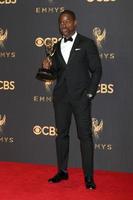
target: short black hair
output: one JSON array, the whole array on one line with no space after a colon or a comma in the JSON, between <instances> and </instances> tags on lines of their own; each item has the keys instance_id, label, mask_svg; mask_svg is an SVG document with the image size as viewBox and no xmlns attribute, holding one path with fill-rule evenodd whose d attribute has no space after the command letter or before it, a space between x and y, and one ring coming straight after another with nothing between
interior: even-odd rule
<instances>
[{"instance_id":1,"label":"short black hair","mask_svg":"<svg viewBox=\"0 0 133 200\"><path fill-rule=\"evenodd\" d=\"M72 20L76 20L76 16L74 12L70 10L64 10L64 11L60 13L59 18L60 20L60 18L63 14L67 14L72 15L70 16L74 19Z\"/></svg>"}]
</instances>

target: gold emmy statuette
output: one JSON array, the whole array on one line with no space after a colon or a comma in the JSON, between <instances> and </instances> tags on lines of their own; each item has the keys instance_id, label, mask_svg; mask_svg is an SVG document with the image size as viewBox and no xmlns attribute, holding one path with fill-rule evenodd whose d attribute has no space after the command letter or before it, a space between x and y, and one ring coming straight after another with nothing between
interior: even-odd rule
<instances>
[{"instance_id":1,"label":"gold emmy statuette","mask_svg":"<svg viewBox=\"0 0 133 200\"><path fill-rule=\"evenodd\" d=\"M43 81L50 80L54 80L56 78L52 71L52 66L51 69L49 69L39 68L36 76L37 79ZM51 39L47 40L47 41L45 45L45 53L48 58L48 59L52 60L52 58L55 53L54 43L53 43L52 39Z\"/></svg>"}]
</instances>

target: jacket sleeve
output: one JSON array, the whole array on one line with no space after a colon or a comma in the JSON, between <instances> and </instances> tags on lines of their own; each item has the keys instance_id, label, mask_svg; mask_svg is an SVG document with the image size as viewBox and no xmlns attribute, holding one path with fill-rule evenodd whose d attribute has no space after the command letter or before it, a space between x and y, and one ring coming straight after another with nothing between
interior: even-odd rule
<instances>
[{"instance_id":1,"label":"jacket sleeve","mask_svg":"<svg viewBox=\"0 0 133 200\"><path fill-rule=\"evenodd\" d=\"M89 93L93 95L93 97L95 96L97 91L98 85L100 81L102 74L102 68L101 61L100 59L98 50L96 45L93 40L91 40L88 42L87 49L87 53L88 65L89 71L91 78L88 90L86 91Z\"/></svg>"},{"instance_id":2,"label":"jacket sleeve","mask_svg":"<svg viewBox=\"0 0 133 200\"><path fill-rule=\"evenodd\" d=\"M55 48L55 52L53 56L52 57L52 64L51 71L52 73L55 77L56 79L59 69L58 70L57 58L57 54L56 50L57 48L57 44L53 47Z\"/></svg>"}]
</instances>

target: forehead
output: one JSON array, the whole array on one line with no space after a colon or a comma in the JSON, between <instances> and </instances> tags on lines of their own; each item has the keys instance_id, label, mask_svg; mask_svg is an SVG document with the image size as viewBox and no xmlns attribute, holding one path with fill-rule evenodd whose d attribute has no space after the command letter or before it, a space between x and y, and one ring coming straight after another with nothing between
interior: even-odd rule
<instances>
[{"instance_id":1,"label":"forehead","mask_svg":"<svg viewBox=\"0 0 133 200\"><path fill-rule=\"evenodd\" d=\"M74 20L71 14L65 13L67 14L62 14L59 18L59 22L66 20L74 21Z\"/></svg>"}]
</instances>

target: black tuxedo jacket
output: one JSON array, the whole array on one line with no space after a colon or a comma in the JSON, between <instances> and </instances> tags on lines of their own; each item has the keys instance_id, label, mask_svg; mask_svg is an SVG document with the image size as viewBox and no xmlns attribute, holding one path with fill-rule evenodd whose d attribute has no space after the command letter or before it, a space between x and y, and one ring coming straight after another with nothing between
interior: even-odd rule
<instances>
[{"instance_id":1,"label":"black tuxedo jacket","mask_svg":"<svg viewBox=\"0 0 133 200\"><path fill-rule=\"evenodd\" d=\"M100 82L102 71L101 63L98 51L94 41L86 37L81 35L78 33L71 50L69 59L67 65L65 62L60 49L60 41L56 44L55 49L55 53L53 57L53 65L52 69L53 71L56 75L57 79L56 84L54 90L54 95L61 94L61 92L63 96L63 88L64 80L69 94L75 97L81 95L82 92L86 90L88 94L89 93L90 93L94 96L95 96L99 82Z\"/></svg>"}]
</instances>

